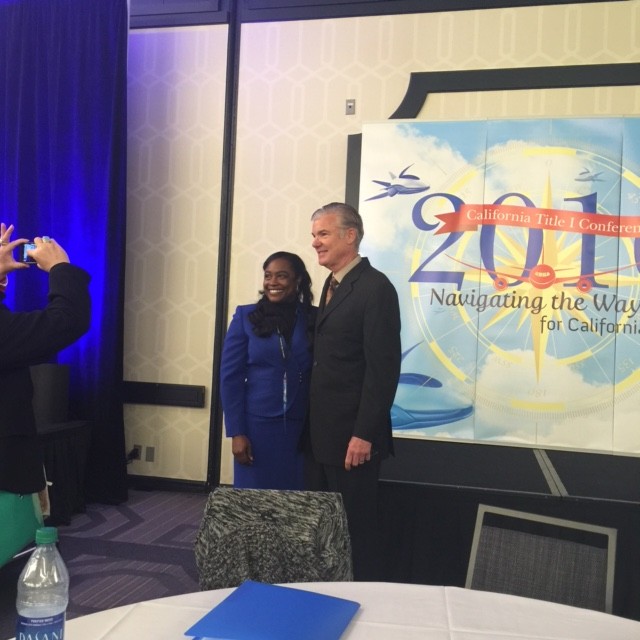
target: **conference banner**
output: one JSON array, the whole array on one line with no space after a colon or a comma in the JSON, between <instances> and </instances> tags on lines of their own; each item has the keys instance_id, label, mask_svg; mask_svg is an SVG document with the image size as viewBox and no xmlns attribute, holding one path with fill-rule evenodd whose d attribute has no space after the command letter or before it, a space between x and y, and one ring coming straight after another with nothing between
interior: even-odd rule
<instances>
[{"instance_id":1,"label":"conference banner","mask_svg":"<svg viewBox=\"0 0 640 640\"><path fill-rule=\"evenodd\" d=\"M402 317L402 370L392 414L394 436L445 439L640 455L640 151L640 118L595 118L441 122L393 121L363 126L359 207L366 227L361 253L390 278L399 294Z\"/></svg>"}]
</instances>

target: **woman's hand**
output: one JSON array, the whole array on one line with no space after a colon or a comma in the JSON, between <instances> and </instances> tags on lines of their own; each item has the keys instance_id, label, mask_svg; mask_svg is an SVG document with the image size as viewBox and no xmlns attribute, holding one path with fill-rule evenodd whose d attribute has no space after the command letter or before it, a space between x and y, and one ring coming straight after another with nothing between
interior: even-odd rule
<instances>
[{"instance_id":1,"label":"woman's hand","mask_svg":"<svg viewBox=\"0 0 640 640\"><path fill-rule=\"evenodd\" d=\"M250 441L245 435L237 435L232 437L232 452L236 461L241 464L246 465L251 465L253 461L252 449Z\"/></svg>"}]
</instances>

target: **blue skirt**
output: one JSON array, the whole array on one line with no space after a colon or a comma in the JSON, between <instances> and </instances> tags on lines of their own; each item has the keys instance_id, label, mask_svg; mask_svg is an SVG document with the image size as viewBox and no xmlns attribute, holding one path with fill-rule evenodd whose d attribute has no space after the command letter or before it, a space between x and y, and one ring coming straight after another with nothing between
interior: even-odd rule
<instances>
[{"instance_id":1,"label":"blue skirt","mask_svg":"<svg viewBox=\"0 0 640 640\"><path fill-rule=\"evenodd\" d=\"M303 490L303 455L299 448L299 442L304 423L303 420L279 417L274 419L247 415L247 435L252 445L253 465L243 465L234 461L234 488Z\"/></svg>"}]
</instances>

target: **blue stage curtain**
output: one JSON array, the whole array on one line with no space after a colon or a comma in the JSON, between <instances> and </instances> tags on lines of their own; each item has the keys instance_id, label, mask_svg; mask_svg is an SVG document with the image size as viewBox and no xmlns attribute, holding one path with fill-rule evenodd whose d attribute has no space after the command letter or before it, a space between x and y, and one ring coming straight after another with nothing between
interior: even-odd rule
<instances>
[{"instance_id":1,"label":"blue stage curtain","mask_svg":"<svg viewBox=\"0 0 640 640\"><path fill-rule=\"evenodd\" d=\"M127 499L126 469L122 401L123 310L126 183L126 81L128 13L127 0L0 0L0 220L16 226L13 238L50 235L68 251L71 260L91 273L92 327L86 336L59 355L59 362L70 365L70 418L91 420L93 437L88 462L87 495L92 500L117 503ZM7 300L13 309L28 310L46 304L47 277L35 268L11 274Z\"/></svg>"}]
</instances>

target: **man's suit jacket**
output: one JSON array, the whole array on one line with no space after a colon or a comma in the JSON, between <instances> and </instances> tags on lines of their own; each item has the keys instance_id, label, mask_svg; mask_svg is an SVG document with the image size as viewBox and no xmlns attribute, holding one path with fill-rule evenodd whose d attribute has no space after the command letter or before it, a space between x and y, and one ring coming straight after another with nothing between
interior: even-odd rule
<instances>
[{"instance_id":1,"label":"man's suit jacket","mask_svg":"<svg viewBox=\"0 0 640 640\"><path fill-rule=\"evenodd\" d=\"M372 443L374 452L382 458L387 457L392 450L392 437L390 411L394 399L400 372L401 353L400 332L400 313L397 293L388 278L370 265L368 259L364 258L343 279L326 308L321 303L316 324L310 403L310 438L314 458L318 463L339 466L344 464L348 443L353 435ZM330 277L325 284L321 300L324 301Z\"/></svg>"}]
</instances>

